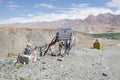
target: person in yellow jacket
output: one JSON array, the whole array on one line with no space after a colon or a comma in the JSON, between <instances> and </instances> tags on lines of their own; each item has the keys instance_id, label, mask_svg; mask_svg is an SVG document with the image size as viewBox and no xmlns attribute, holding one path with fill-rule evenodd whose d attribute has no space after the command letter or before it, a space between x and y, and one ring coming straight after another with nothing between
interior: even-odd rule
<instances>
[{"instance_id":1,"label":"person in yellow jacket","mask_svg":"<svg viewBox=\"0 0 120 80\"><path fill-rule=\"evenodd\" d=\"M93 48L95 49L99 49L97 50L101 49L101 45L99 41L98 40L97 38L96 40L93 44Z\"/></svg>"}]
</instances>

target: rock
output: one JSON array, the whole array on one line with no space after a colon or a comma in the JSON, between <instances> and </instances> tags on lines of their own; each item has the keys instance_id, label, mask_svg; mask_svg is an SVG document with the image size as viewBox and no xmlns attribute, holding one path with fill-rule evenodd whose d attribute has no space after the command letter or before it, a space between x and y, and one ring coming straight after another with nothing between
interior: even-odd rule
<instances>
[{"instance_id":1,"label":"rock","mask_svg":"<svg viewBox=\"0 0 120 80\"><path fill-rule=\"evenodd\" d=\"M54 57L58 56L55 54L51 54L51 56L56 56Z\"/></svg>"},{"instance_id":2,"label":"rock","mask_svg":"<svg viewBox=\"0 0 120 80\"><path fill-rule=\"evenodd\" d=\"M61 59L57 59L57 61L64 61Z\"/></svg>"},{"instance_id":3,"label":"rock","mask_svg":"<svg viewBox=\"0 0 120 80\"><path fill-rule=\"evenodd\" d=\"M47 66L50 67L50 65Z\"/></svg>"},{"instance_id":4,"label":"rock","mask_svg":"<svg viewBox=\"0 0 120 80\"><path fill-rule=\"evenodd\" d=\"M63 65L59 65L62 67L63 67Z\"/></svg>"},{"instance_id":5,"label":"rock","mask_svg":"<svg viewBox=\"0 0 120 80\"><path fill-rule=\"evenodd\" d=\"M102 73L103 76L109 76L105 73Z\"/></svg>"},{"instance_id":6,"label":"rock","mask_svg":"<svg viewBox=\"0 0 120 80\"><path fill-rule=\"evenodd\" d=\"M46 62L42 62L42 64L46 64Z\"/></svg>"},{"instance_id":7,"label":"rock","mask_svg":"<svg viewBox=\"0 0 120 80\"><path fill-rule=\"evenodd\" d=\"M47 69L43 67L42 69L44 70Z\"/></svg>"}]
</instances>

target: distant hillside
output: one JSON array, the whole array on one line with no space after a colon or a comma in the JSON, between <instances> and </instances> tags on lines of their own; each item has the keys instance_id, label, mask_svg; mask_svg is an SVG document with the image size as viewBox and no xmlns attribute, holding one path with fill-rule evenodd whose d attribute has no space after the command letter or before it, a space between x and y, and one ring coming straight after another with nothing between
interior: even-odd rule
<instances>
[{"instance_id":1,"label":"distant hillside","mask_svg":"<svg viewBox=\"0 0 120 80\"><path fill-rule=\"evenodd\" d=\"M92 29L90 30L94 32L92 33L107 33L116 32L120 32L120 15L115 15L108 13L106 14L100 14L97 16L89 15L88 18L87 17L84 21L84 23L87 23L89 27L92 27L89 29Z\"/></svg>"},{"instance_id":2,"label":"distant hillside","mask_svg":"<svg viewBox=\"0 0 120 80\"><path fill-rule=\"evenodd\" d=\"M79 19L73 20L66 19L57 21L47 22L41 22L27 23L21 24L23 23L9 24L5 25L1 25L1 27L33 27L31 28L35 27L48 28L52 27L53 28L61 27L66 26L74 27L72 28L74 29L82 32L91 33L107 33L116 32L120 32L120 15L116 15L108 13L106 14L100 14L96 16L92 15L89 15L86 19L82 20Z\"/></svg>"}]
</instances>

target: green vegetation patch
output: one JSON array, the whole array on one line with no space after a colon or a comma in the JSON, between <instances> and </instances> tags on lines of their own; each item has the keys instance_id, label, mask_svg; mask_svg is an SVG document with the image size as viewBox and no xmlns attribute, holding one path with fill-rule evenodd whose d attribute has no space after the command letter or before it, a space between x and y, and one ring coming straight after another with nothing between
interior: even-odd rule
<instances>
[{"instance_id":1,"label":"green vegetation patch","mask_svg":"<svg viewBox=\"0 0 120 80\"><path fill-rule=\"evenodd\" d=\"M93 37L98 38L104 38L111 39L120 40L120 33L104 33L100 34L91 34Z\"/></svg>"}]
</instances>

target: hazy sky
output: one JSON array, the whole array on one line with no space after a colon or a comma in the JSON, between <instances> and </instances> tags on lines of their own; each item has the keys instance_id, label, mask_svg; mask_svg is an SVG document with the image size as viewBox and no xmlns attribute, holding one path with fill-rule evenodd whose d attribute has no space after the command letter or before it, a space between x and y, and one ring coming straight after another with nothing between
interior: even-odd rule
<instances>
[{"instance_id":1,"label":"hazy sky","mask_svg":"<svg viewBox=\"0 0 120 80\"><path fill-rule=\"evenodd\" d=\"M97 15L101 13L107 13L120 14L120 0L0 0L0 24L13 23L20 23L35 22L52 21L64 19L82 19L86 18L89 14Z\"/></svg>"}]
</instances>

